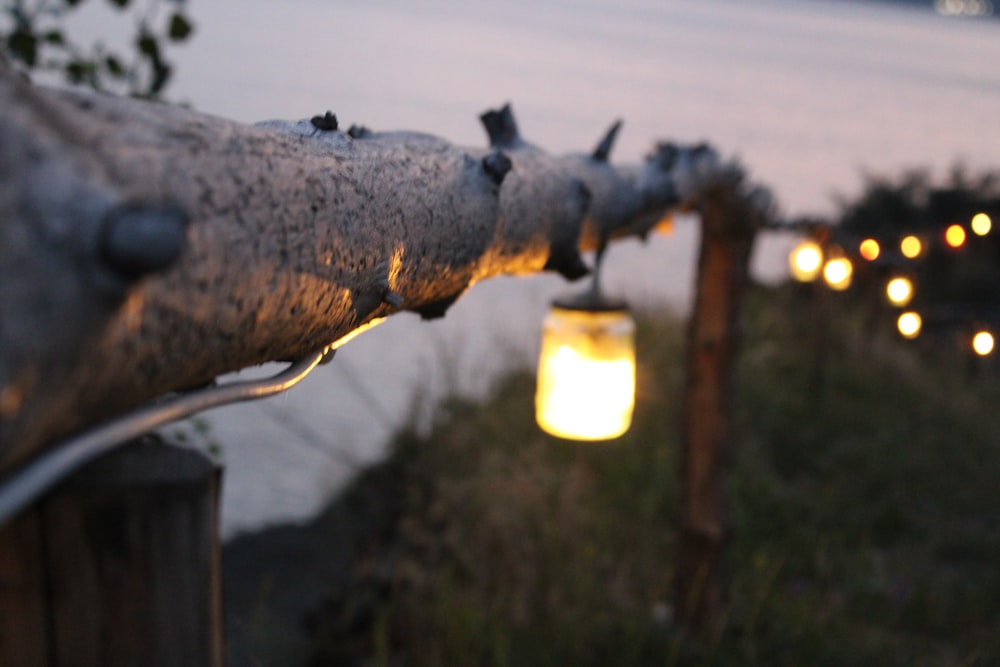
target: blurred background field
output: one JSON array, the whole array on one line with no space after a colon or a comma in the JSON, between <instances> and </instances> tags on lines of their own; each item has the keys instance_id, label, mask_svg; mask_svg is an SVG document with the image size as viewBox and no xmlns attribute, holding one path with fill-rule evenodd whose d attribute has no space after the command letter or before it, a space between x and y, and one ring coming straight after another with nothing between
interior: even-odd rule
<instances>
[{"instance_id":1,"label":"blurred background field","mask_svg":"<svg viewBox=\"0 0 1000 667\"><path fill-rule=\"evenodd\" d=\"M726 603L706 633L681 629L675 610L682 414L685 390L686 318L666 308L640 310L636 417L625 437L602 443L575 443L546 436L534 424L534 378L530 368L505 374L481 403L456 394L433 404L431 429L418 429L416 418L393 438L389 459L365 471L311 526L238 538L227 546L231 580L240 582L229 608L236 662L261 655L278 662L290 655L311 665L371 664L584 665L991 665L1000 659L1000 513L995 476L1000 462L1000 367L991 351L971 345L974 331L1000 332L1000 241L988 221L1000 216L1000 176L955 168L944 182L919 171L869 180L862 198L843 202L837 225L799 232L822 241L827 258L850 259L855 267L849 288L831 281L756 283L747 294L742 324L743 350L735 370L737 423L728 454ZM886 295L892 277L911 277L916 293L905 307L924 314L927 324L917 337L903 336L896 320L904 308ZM907 258L899 239L922 238L922 252ZM311 542L311 555L289 567L288 554ZM303 572L315 574L317 588L302 590ZM970 229L959 244L954 228Z\"/></svg>"},{"instance_id":2,"label":"blurred background field","mask_svg":"<svg viewBox=\"0 0 1000 667\"><path fill-rule=\"evenodd\" d=\"M970 378L960 352L903 344L888 326L862 335L863 308L842 294L828 294L830 322L821 356L814 347L814 299L799 285L755 288L747 312L745 349L739 371L739 434L732 457L729 609L707 641L686 637L672 625L671 595L678 488L676 414L682 383L682 321L654 310L639 318L640 373L636 421L626 437L607 444L576 444L549 438L533 426L532 374L517 372L498 383L492 400L480 405L456 397L443 403L427 437L404 431L394 439L391 458L356 479L343 498L313 523L325 567L347 548L346 569L323 576L323 591L310 591L309 642L298 618L281 617L282 592L310 571L304 560L275 559L257 580L243 580L237 602L246 605L230 641L262 664L285 664L276 655L312 656L314 665L368 664L585 665L991 665L1000 659L1000 500L995 479L1000 465L1000 380L993 365ZM231 541L226 558L231 563L281 535L267 532Z\"/></svg>"}]
</instances>

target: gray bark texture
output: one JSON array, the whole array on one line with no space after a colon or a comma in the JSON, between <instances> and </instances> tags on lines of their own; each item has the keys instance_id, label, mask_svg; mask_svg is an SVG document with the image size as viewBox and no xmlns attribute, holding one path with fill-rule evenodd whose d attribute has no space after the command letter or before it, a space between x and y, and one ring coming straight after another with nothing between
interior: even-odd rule
<instances>
[{"instance_id":1,"label":"gray bark texture","mask_svg":"<svg viewBox=\"0 0 1000 667\"><path fill-rule=\"evenodd\" d=\"M483 115L492 148L462 148L433 136L407 132L340 131L331 115L296 122L276 121L250 126L175 107L96 94L34 87L0 62L0 475L61 438L172 392L199 386L224 373L266 362L301 358L320 349L371 320L405 309L436 318L476 281L503 274L527 274L551 268L572 279L587 272L578 252L623 234L644 234L653 223L695 191L714 162L712 151L659 146L643 164L615 168L607 162L616 127L591 155L554 157L520 139L509 106Z\"/></svg>"}]
</instances>

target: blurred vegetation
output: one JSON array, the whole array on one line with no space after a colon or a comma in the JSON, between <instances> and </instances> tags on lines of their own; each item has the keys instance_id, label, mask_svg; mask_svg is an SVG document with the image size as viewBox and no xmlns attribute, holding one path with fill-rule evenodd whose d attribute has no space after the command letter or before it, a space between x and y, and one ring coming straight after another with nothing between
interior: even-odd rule
<instances>
[{"instance_id":1,"label":"blurred vegetation","mask_svg":"<svg viewBox=\"0 0 1000 667\"><path fill-rule=\"evenodd\" d=\"M354 579L338 587L314 623L313 665L900 665L987 665L1000 663L1000 498L995 478L1000 466L1000 380L991 364L971 378L956 350L927 357L920 343L903 342L889 330L866 330L864 308L847 293L811 293L808 286L786 285L779 288L755 288L748 305L745 347L739 375L739 435L731 475L732 539L729 552L731 590L729 610L708 640L687 637L673 625L670 598L678 491L676 411L680 402L683 324L668 315L645 313L639 323L640 374L636 420L627 436L613 443L573 444L543 435L533 424L533 377L523 372L506 379L486 406L450 400L430 435L400 434L389 461L358 480L344 503L379 484L395 510L355 563Z\"/></svg>"},{"instance_id":2,"label":"blurred vegetation","mask_svg":"<svg viewBox=\"0 0 1000 667\"><path fill-rule=\"evenodd\" d=\"M106 5L123 20L131 19L135 24L135 33L130 42L131 52L117 51L99 39L92 44L82 44L76 40L69 26L73 13L87 4L87 0L11 0L4 5L0 14L0 51L27 71L53 74L67 83L87 86L99 91L158 100L172 77L173 69L165 54L168 45L187 41L195 27L186 13L186 0L147 0L142 3L134 3L130 0L106 0ZM90 0L90 4L96 4L99 0Z\"/></svg>"}]
</instances>

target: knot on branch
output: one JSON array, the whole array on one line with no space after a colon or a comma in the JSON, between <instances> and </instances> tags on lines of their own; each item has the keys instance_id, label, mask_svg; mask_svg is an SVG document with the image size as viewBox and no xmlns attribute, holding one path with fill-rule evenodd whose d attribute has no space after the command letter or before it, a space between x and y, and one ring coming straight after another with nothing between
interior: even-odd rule
<instances>
[{"instance_id":1,"label":"knot on branch","mask_svg":"<svg viewBox=\"0 0 1000 667\"><path fill-rule=\"evenodd\" d=\"M506 154L499 150L495 150L482 159L482 164L485 171L497 186L501 185L505 177L512 167L512 163L510 159Z\"/></svg>"},{"instance_id":2,"label":"knot on branch","mask_svg":"<svg viewBox=\"0 0 1000 667\"><path fill-rule=\"evenodd\" d=\"M658 142L650 153L646 157L647 163L664 171L668 171L672 169L677 160L680 149L677 145L671 142Z\"/></svg>"},{"instance_id":3,"label":"knot on branch","mask_svg":"<svg viewBox=\"0 0 1000 667\"><path fill-rule=\"evenodd\" d=\"M480 115L480 119L487 133L491 147L511 147L522 141L518 129L510 104L508 103L498 110L489 110Z\"/></svg>"},{"instance_id":4,"label":"knot on branch","mask_svg":"<svg viewBox=\"0 0 1000 667\"><path fill-rule=\"evenodd\" d=\"M173 203L159 206L136 203L129 203L114 208L106 214L101 223L99 250L101 260L118 275L131 282L147 274L162 271L175 263L183 251L186 240L186 230L189 219L186 213Z\"/></svg>"},{"instance_id":5,"label":"knot on branch","mask_svg":"<svg viewBox=\"0 0 1000 667\"><path fill-rule=\"evenodd\" d=\"M611 151L615 142L623 121L619 119L615 121L606 133L593 152L592 157L595 161L607 163L608 162Z\"/></svg>"},{"instance_id":6,"label":"knot on branch","mask_svg":"<svg viewBox=\"0 0 1000 667\"><path fill-rule=\"evenodd\" d=\"M373 132L368 128L364 126L352 124L346 133L353 139L364 139L372 136Z\"/></svg>"},{"instance_id":7,"label":"knot on branch","mask_svg":"<svg viewBox=\"0 0 1000 667\"><path fill-rule=\"evenodd\" d=\"M323 116L318 115L314 116L310 119L310 122L317 131L337 131L339 126L338 120L335 114L328 110Z\"/></svg>"},{"instance_id":8,"label":"knot on branch","mask_svg":"<svg viewBox=\"0 0 1000 667\"><path fill-rule=\"evenodd\" d=\"M589 274L591 269L584 263L579 251L579 240L580 226L583 216L590 206L593 198L591 191L583 181L577 178L570 179L571 205L579 214L573 216L578 222L570 242L561 242L552 244L549 256L543 268L552 271L556 271L569 281L575 281Z\"/></svg>"},{"instance_id":9,"label":"knot on branch","mask_svg":"<svg viewBox=\"0 0 1000 667\"><path fill-rule=\"evenodd\" d=\"M746 171L737 160L723 160L715 149L705 142L683 147L670 142L660 142L647 157L647 164L670 175L677 202L684 206L701 209L703 230L721 225L715 233L750 237L776 215L774 198L768 189L748 181ZM726 211L715 215L708 213L717 209Z\"/></svg>"}]
</instances>

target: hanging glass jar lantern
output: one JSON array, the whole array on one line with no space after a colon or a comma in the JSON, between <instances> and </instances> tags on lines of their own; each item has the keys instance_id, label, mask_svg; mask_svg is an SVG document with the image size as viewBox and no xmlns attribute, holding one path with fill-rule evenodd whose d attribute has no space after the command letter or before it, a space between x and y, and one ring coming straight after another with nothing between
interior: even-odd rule
<instances>
[{"instance_id":1,"label":"hanging glass jar lantern","mask_svg":"<svg viewBox=\"0 0 1000 667\"><path fill-rule=\"evenodd\" d=\"M539 426L550 435L575 440L592 441L612 439L623 435L630 427L634 404L635 388L635 324L625 303L604 299L596 289L574 298L555 301L543 325L543 335L538 367L536 399L536 419Z\"/></svg>"}]
</instances>

